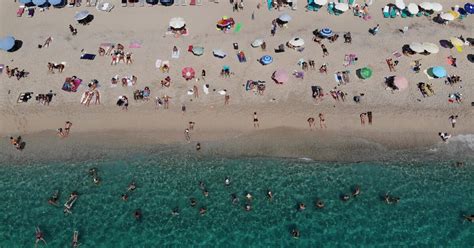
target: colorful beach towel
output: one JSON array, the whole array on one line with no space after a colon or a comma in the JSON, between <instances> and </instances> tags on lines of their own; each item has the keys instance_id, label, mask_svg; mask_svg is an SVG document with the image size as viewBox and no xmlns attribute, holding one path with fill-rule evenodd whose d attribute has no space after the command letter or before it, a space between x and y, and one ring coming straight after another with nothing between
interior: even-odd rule
<instances>
[{"instance_id":1,"label":"colorful beach towel","mask_svg":"<svg viewBox=\"0 0 474 248\"><path fill-rule=\"evenodd\" d=\"M237 23L235 29L234 28L234 33L239 33L242 27L242 23Z\"/></svg>"}]
</instances>

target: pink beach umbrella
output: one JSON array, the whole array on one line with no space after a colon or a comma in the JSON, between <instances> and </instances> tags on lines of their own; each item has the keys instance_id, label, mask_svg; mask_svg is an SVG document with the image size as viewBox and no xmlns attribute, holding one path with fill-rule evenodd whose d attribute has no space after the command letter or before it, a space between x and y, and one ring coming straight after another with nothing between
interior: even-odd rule
<instances>
[{"instance_id":1,"label":"pink beach umbrella","mask_svg":"<svg viewBox=\"0 0 474 248\"><path fill-rule=\"evenodd\" d=\"M195 72L193 68L191 67L185 67L182 71L182 76L187 80L189 80L195 77Z\"/></svg>"},{"instance_id":2,"label":"pink beach umbrella","mask_svg":"<svg viewBox=\"0 0 474 248\"><path fill-rule=\"evenodd\" d=\"M399 90L403 90L407 88L408 86L408 81L405 77L401 76L395 76L394 79L394 84Z\"/></svg>"},{"instance_id":3,"label":"pink beach umbrella","mask_svg":"<svg viewBox=\"0 0 474 248\"><path fill-rule=\"evenodd\" d=\"M278 69L273 73L272 78L277 84L282 84L288 81L289 79L289 75L287 71L283 69Z\"/></svg>"}]
</instances>

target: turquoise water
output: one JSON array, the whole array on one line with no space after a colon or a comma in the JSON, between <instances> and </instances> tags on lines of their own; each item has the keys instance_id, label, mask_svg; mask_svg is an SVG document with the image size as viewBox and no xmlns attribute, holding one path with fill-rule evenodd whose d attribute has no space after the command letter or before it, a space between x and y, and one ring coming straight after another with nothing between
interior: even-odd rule
<instances>
[{"instance_id":1,"label":"turquoise water","mask_svg":"<svg viewBox=\"0 0 474 248\"><path fill-rule=\"evenodd\" d=\"M472 164L467 163L464 168L453 168L449 162L427 163L370 163L342 164L283 159L257 158L233 159L195 157L172 154L137 156L132 159L115 161L111 160L62 164L0 165L0 187L2 194L0 220L0 247L31 247L34 243L34 226L39 225L44 232L49 247L70 247L73 230L79 230L81 247L180 247L189 246L212 247L346 247L375 246L470 247L474 246L474 224L465 222L460 217L462 212L474 213L474 170ZM47 204L47 199L56 188L61 191L60 204L64 204L69 194L75 190L79 192L79 198L74 207L72 215L65 216L62 209ZM362 194L346 203L339 200L340 194L347 192L356 184L361 186ZM386 205L379 198L386 191L402 198L398 205ZM122 201L120 197L131 180L136 180L138 189L131 193L128 202ZM98 168L102 183L98 186L93 184L87 172L92 167ZM247 212L243 210L244 195L247 191L253 194L252 211ZM324 210L315 209L313 203L316 198L322 198L327 206ZM300 240L291 238L289 231L295 225L301 232ZM131 214L137 208L142 209L143 219L138 223ZM209 191L208 198L203 195L198 184L200 180L205 182ZM230 193L237 193L240 199L240 205L231 204ZM266 189L271 189L275 196L271 202L265 198ZM305 211L296 211L297 202L304 202L307 207ZM198 199L198 207L192 208L189 203L190 196ZM229 175L232 180L231 186L225 188L223 179ZM180 216L171 216L171 210L178 205L180 209ZM205 206L209 211L202 217L198 212L199 206Z\"/></svg>"}]
</instances>

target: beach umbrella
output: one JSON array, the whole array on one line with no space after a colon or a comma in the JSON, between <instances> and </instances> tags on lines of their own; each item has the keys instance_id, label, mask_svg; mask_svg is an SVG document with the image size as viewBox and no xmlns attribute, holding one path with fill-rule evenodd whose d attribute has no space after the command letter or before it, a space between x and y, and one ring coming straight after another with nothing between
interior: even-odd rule
<instances>
[{"instance_id":1,"label":"beach umbrella","mask_svg":"<svg viewBox=\"0 0 474 248\"><path fill-rule=\"evenodd\" d=\"M324 28L320 31L320 35L324 37L331 37L333 35L333 31L329 28Z\"/></svg>"},{"instance_id":2,"label":"beach umbrella","mask_svg":"<svg viewBox=\"0 0 474 248\"><path fill-rule=\"evenodd\" d=\"M437 66L430 68L428 71L429 74L437 78L441 78L446 77L447 73L444 67L440 66Z\"/></svg>"},{"instance_id":3,"label":"beach umbrella","mask_svg":"<svg viewBox=\"0 0 474 248\"><path fill-rule=\"evenodd\" d=\"M193 54L197 56L201 56L204 52L204 48L200 46L193 46L192 51Z\"/></svg>"},{"instance_id":4,"label":"beach umbrella","mask_svg":"<svg viewBox=\"0 0 474 248\"><path fill-rule=\"evenodd\" d=\"M436 3L431 3L432 9L433 11L438 12L442 11L443 10L443 6L439 3L435 2Z\"/></svg>"},{"instance_id":5,"label":"beach umbrella","mask_svg":"<svg viewBox=\"0 0 474 248\"><path fill-rule=\"evenodd\" d=\"M464 45L464 42L460 39L456 37L452 37L451 36L450 41L454 47L455 46L456 46L460 47Z\"/></svg>"},{"instance_id":6,"label":"beach umbrella","mask_svg":"<svg viewBox=\"0 0 474 248\"><path fill-rule=\"evenodd\" d=\"M440 18L447 21L453 21L455 19L453 15L449 13L444 13L440 15Z\"/></svg>"},{"instance_id":7,"label":"beach umbrella","mask_svg":"<svg viewBox=\"0 0 474 248\"><path fill-rule=\"evenodd\" d=\"M360 77L363 79L367 79L371 77L373 73L372 69L368 67L364 67L359 70Z\"/></svg>"},{"instance_id":8,"label":"beach umbrella","mask_svg":"<svg viewBox=\"0 0 474 248\"><path fill-rule=\"evenodd\" d=\"M31 1L37 6L39 6L43 5L48 1L46 0L35 0Z\"/></svg>"},{"instance_id":9,"label":"beach umbrella","mask_svg":"<svg viewBox=\"0 0 474 248\"><path fill-rule=\"evenodd\" d=\"M278 17L279 20L283 22L287 22L291 21L292 17L286 13L284 13Z\"/></svg>"},{"instance_id":10,"label":"beach umbrella","mask_svg":"<svg viewBox=\"0 0 474 248\"><path fill-rule=\"evenodd\" d=\"M75 20L78 21L82 20L86 18L90 15L90 12L86 10L82 10L82 11L77 12L74 17Z\"/></svg>"},{"instance_id":11,"label":"beach umbrella","mask_svg":"<svg viewBox=\"0 0 474 248\"><path fill-rule=\"evenodd\" d=\"M48 0L49 3L54 6L55 5L59 5L63 3L63 0Z\"/></svg>"},{"instance_id":12,"label":"beach umbrella","mask_svg":"<svg viewBox=\"0 0 474 248\"><path fill-rule=\"evenodd\" d=\"M474 14L474 4L468 3L467 2L464 6L465 11L470 14Z\"/></svg>"},{"instance_id":13,"label":"beach umbrella","mask_svg":"<svg viewBox=\"0 0 474 248\"><path fill-rule=\"evenodd\" d=\"M161 5L165 6L169 6L173 5L174 1L175 0L160 0ZM154 2L159 2L157 1L156 1Z\"/></svg>"},{"instance_id":14,"label":"beach umbrella","mask_svg":"<svg viewBox=\"0 0 474 248\"><path fill-rule=\"evenodd\" d=\"M418 5L415 4L415 3L411 3L407 5L409 6L407 7L410 14L415 15L419 12L419 8Z\"/></svg>"},{"instance_id":15,"label":"beach umbrella","mask_svg":"<svg viewBox=\"0 0 474 248\"><path fill-rule=\"evenodd\" d=\"M328 1L326 0L314 0L314 3L318 5L322 6L326 4L327 4Z\"/></svg>"},{"instance_id":16,"label":"beach umbrella","mask_svg":"<svg viewBox=\"0 0 474 248\"><path fill-rule=\"evenodd\" d=\"M263 43L264 42L263 39L258 39L254 40L251 44L251 46L255 48L256 47L260 47Z\"/></svg>"},{"instance_id":17,"label":"beach umbrella","mask_svg":"<svg viewBox=\"0 0 474 248\"><path fill-rule=\"evenodd\" d=\"M289 79L289 75L287 71L283 69L278 69L273 73L272 78L277 84L282 84L288 81Z\"/></svg>"},{"instance_id":18,"label":"beach umbrella","mask_svg":"<svg viewBox=\"0 0 474 248\"><path fill-rule=\"evenodd\" d=\"M348 10L349 8L348 4L347 3L343 3L337 2L339 3L336 3L334 8L337 10L342 11L340 12L344 12Z\"/></svg>"},{"instance_id":19,"label":"beach umbrella","mask_svg":"<svg viewBox=\"0 0 474 248\"><path fill-rule=\"evenodd\" d=\"M222 58L226 57L227 55L223 50L219 49L214 49L213 52L213 54L215 57Z\"/></svg>"},{"instance_id":20,"label":"beach umbrella","mask_svg":"<svg viewBox=\"0 0 474 248\"><path fill-rule=\"evenodd\" d=\"M396 0L395 4L397 8L400 8L398 9L402 10L406 8L406 6L403 0Z\"/></svg>"},{"instance_id":21,"label":"beach umbrella","mask_svg":"<svg viewBox=\"0 0 474 248\"><path fill-rule=\"evenodd\" d=\"M272 57L268 55L265 55L260 58L260 63L263 65L267 65L271 63L272 63L273 59Z\"/></svg>"},{"instance_id":22,"label":"beach umbrella","mask_svg":"<svg viewBox=\"0 0 474 248\"><path fill-rule=\"evenodd\" d=\"M422 46L425 48L423 49L429 53L434 54L435 54L439 52L439 50L438 46L432 43L424 42L426 43L422 43Z\"/></svg>"},{"instance_id":23,"label":"beach umbrella","mask_svg":"<svg viewBox=\"0 0 474 248\"><path fill-rule=\"evenodd\" d=\"M427 10L432 10L432 6L430 2L423 2L419 5L422 9Z\"/></svg>"},{"instance_id":24,"label":"beach umbrella","mask_svg":"<svg viewBox=\"0 0 474 248\"><path fill-rule=\"evenodd\" d=\"M304 40L298 37L294 37L296 38L291 39L288 43L292 46L296 47L300 47L304 45Z\"/></svg>"},{"instance_id":25,"label":"beach umbrella","mask_svg":"<svg viewBox=\"0 0 474 248\"><path fill-rule=\"evenodd\" d=\"M7 51L11 50L14 47L15 43L15 38L12 36L7 36L0 39L0 49Z\"/></svg>"},{"instance_id":26,"label":"beach umbrella","mask_svg":"<svg viewBox=\"0 0 474 248\"><path fill-rule=\"evenodd\" d=\"M174 29L180 29L184 27L185 25L186 24L184 19L180 17L175 17L170 19L169 26Z\"/></svg>"},{"instance_id":27,"label":"beach umbrella","mask_svg":"<svg viewBox=\"0 0 474 248\"><path fill-rule=\"evenodd\" d=\"M400 90L403 90L407 88L408 86L408 81L405 77L401 76L396 76L393 78L393 82L396 87Z\"/></svg>"},{"instance_id":28,"label":"beach umbrella","mask_svg":"<svg viewBox=\"0 0 474 248\"><path fill-rule=\"evenodd\" d=\"M424 52L425 49L424 48L422 44L417 42L412 42L409 46L409 47L413 52L420 53Z\"/></svg>"},{"instance_id":29,"label":"beach umbrella","mask_svg":"<svg viewBox=\"0 0 474 248\"><path fill-rule=\"evenodd\" d=\"M183 78L186 78L184 79L189 80L195 77L195 72L193 68L191 67L185 67L184 69L183 67L182 74Z\"/></svg>"},{"instance_id":30,"label":"beach umbrella","mask_svg":"<svg viewBox=\"0 0 474 248\"><path fill-rule=\"evenodd\" d=\"M19 2L22 4L28 4L32 2L32 0L20 0Z\"/></svg>"},{"instance_id":31,"label":"beach umbrella","mask_svg":"<svg viewBox=\"0 0 474 248\"><path fill-rule=\"evenodd\" d=\"M456 11L451 10L446 13L448 13L454 16L455 20L456 19L460 17L460 13Z\"/></svg>"}]
</instances>

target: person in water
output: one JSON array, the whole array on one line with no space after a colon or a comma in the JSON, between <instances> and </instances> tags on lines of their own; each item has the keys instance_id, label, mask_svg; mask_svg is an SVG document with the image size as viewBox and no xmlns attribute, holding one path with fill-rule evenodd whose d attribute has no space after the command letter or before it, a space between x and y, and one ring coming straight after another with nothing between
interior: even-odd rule
<instances>
[{"instance_id":1,"label":"person in water","mask_svg":"<svg viewBox=\"0 0 474 248\"><path fill-rule=\"evenodd\" d=\"M267 197L270 201L271 200L273 199L273 195L272 191L268 190L267 193Z\"/></svg>"},{"instance_id":2,"label":"person in water","mask_svg":"<svg viewBox=\"0 0 474 248\"><path fill-rule=\"evenodd\" d=\"M384 196L384 200L386 204L391 204L398 203L400 199L399 197L392 196L388 194L388 191Z\"/></svg>"},{"instance_id":3,"label":"person in water","mask_svg":"<svg viewBox=\"0 0 474 248\"><path fill-rule=\"evenodd\" d=\"M138 221L141 219L142 215L141 211L142 210L138 209L136 210L135 210L133 214L135 219Z\"/></svg>"},{"instance_id":4,"label":"person in water","mask_svg":"<svg viewBox=\"0 0 474 248\"><path fill-rule=\"evenodd\" d=\"M201 216L203 216L207 211L208 210L204 207L201 207L199 211Z\"/></svg>"},{"instance_id":5,"label":"person in water","mask_svg":"<svg viewBox=\"0 0 474 248\"><path fill-rule=\"evenodd\" d=\"M209 193L207 189L204 189L203 191L203 195L206 197L210 196L209 195Z\"/></svg>"},{"instance_id":6,"label":"person in water","mask_svg":"<svg viewBox=\"0 0 474 248\"><path fill-rule=\"evenodd\" d=\"M250 204L245 204L245 210L247 211L251 211L252 209Z\"/></svg>"},{"instance_id":7,"label":"person in water","mask_svg":"<svg viewBox=\"0 0 474 248\"><path fill-rule=\"evenodd\" d=\"M190 198L190 203L191 207L195 207L197 204L197 200L194 198Z\"/></svg>"},{"instance_id":8,"label":"person in water","mask_svg":"<svg viewBox=\"0 0 474 248\"><path fill-rule=\"evenodd\" d=\"M293 238L298 239L300 236L300 232L297 228L293 228L291 232L291 234Z\"/></svg>"},{"instance_id":9,"label":"person in water","mask_svg":"<svg viewBox=\"0 0 474 248\"><path fill-rule=\"evenodd\" d=\"M249 193L246 194L246 199L250 201L253 199L253 196Z\"/></svg>"},{"instance_id":10,"label":"person in water","mask_svg":"<svg viewBox=\"0 0 474 248\"><path fill-rule=\"evenodd\" d=\"M341 196L341 200L344 201L348 201L350 198L351 197L347 194L345 194Z\"/></svg>"},{"instance_id":11,"label":"person in water","mask_svg":"<svg viewBox=\"0 0 474 248\"><path fill-rule=\"evenodd\" d=\"M464 220L474 223L474 214L470 214L472 215L465 215L463 216Z\"/></svg>"},{"instance_id":12,"label":"person in water","mask_svg":"<svg viewBox=\"0 0 474 248\"><path fill-rule=\"evenodd\" d=\"M238 204L239 200L236 194L234 193L232 194L231 195L231 200L234 205L237 204Z\"/></svg>"},{"instance_id":13,"label":"person in water","mask_svg":"<svg viewBox=\"0 0 474 248\"><path fill-rule=\"evenodd\" d=\"M127 201L128 199L128 195L126 194L122 194L121 198L123 201Z\"/></svg>"},{"instance_id":14,"label":"person in water","mask_svg":"<svg viewBox=\"0 0 474 248\"><path fill-rule=\"evenodd\" d=\"M35 244L35 248L37 247L39 242L42 241L46 246L47 244L47 242L45 241L43 232L41 231L39 227L36 227L35 230L35 238L36 236Z\"/></svg>"},{"instance_id":15,"label":"person in water","mask_svg":"<svg viewBox=\"0 0 474 248\"><path fill-rule=\"evenodd\" d=\"M179 214L179 207L174 207L176 208L173 208L171 213L172 213L173 216L178 216Z\"/></svg>"},{"instance_id":16,"label":"person in water","mask_svg":"<svg viewBox=\"0 0 474 248\"><path fill-rule=\"evenodd\" d=\"M100 184L100 178L99 177L95 175L93 178L94 185L95 184L97 185Z\"/></svg>"},{"instance_id":17,"label":"person in water","mask_svg":"<svg viewBox=\"0 0 474 248\"><path fill-rule=\"evenodd\" d=\"M196 145L196 150L199 151L201 150L201 144L198 142Z\"/></svg>"},{"instance_id":18,"label":"person in water","mask_svg":"<svg viewBox=\"0 0 474 248\"><path fill-rule=\"evenodd\" d=\"M226 177L225 180L225 186L230 186L231 182L229 177Z\"/></svg>"},{"instance_id":19,"label":"person in water","mask_svg":"<svg viewBox=\"0 0 474 248\"><path fill-rule=\"evenodd\" d=\"M57 202L59 199L59 191L56 191L48 200L48 202L49 204L57 206Z\"/></svg>"},{"instance_id":20,"label":"person in water","mask_svg":"<svg viewBox=\"0 0 474 248\"><path fill-rule=\"evenodd\" d=\"M301 202L298 204L298 210L300 211L304 211L305 209L305 204Z\"/></svg>"},{"instance_id":21,"label":"person in water","mask_svg":"<svg viewBox=\"0 0 474 248\"><path fill-rule=\"evenodd\" d=\"M199 181L199 186L201 190L205 190L205 183L203 181Z\"/></svg>"},{"instance_id":22,"label":"person in water","mask_svg":"<svg viewBox=\"0 0 474 248\"><path fill-rule=\"evenodd\" d=\"M316 208L321 209L323 209L325 206L324 202L321 200L317 200L315 204Z\"/></svg>"},{"instance_id":23,"label":"person in water","mask_svg":"<svg viewBox=\"0 0 474 248\"><path fill-rule=\"evenodd\" d=\"M134 191L136 188L137 187L135 182L133 180L129 185L127 190L130 191Z\"/></svg>"},{"instance_id":24,"label":"person in water","mask_svg":"<svg viewBox=\"0 0 474 248\"><path fill-rule=\"evenodd\" d=\"M356 185L352 193L353 198L354 197L358 197L356 196L360 195L361 191L360 192L360 187L357 185Z\"/></svg>"}]
</instances>

